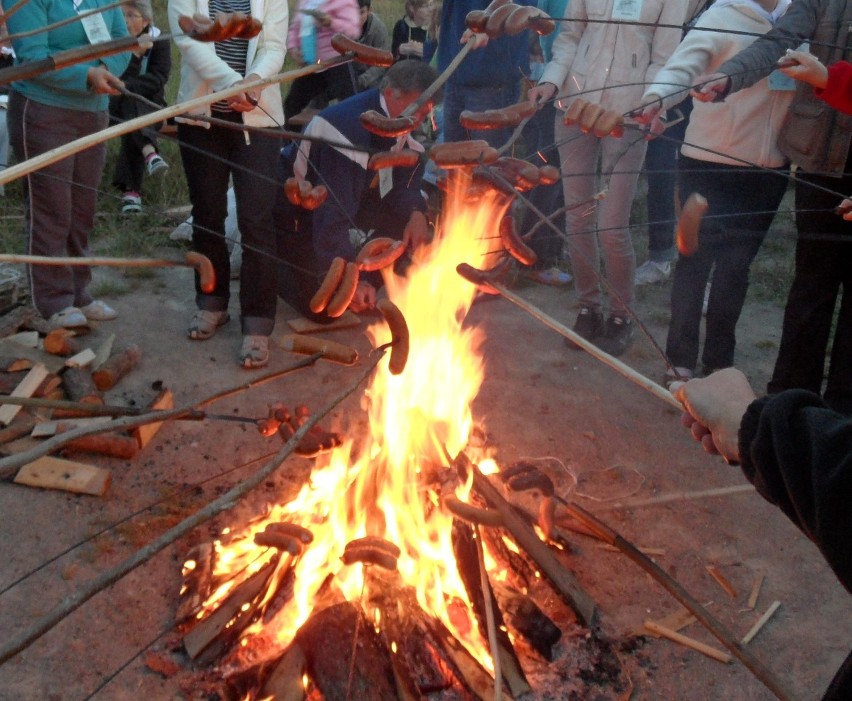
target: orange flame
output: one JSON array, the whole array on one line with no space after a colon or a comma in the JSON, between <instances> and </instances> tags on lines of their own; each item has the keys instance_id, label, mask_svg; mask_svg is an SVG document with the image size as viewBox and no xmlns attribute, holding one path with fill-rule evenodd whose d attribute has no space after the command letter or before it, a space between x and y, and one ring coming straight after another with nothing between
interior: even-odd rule
<instances>
[{"instance_id":1,"label":"orange flame","mask_svg":"<svg viewBox=\"0 0 852 701\"><path fill-rule=\"evenodd\" d=\"M486 667L493 668L485 642L480 639L455 562L451 538L452 517L437 508L425 508L427 499L437 506L437 496L423 489L419 477L424 466L445 464L442 444L453 455L466 446L473 424L470 406L483 380L482 331L462 325L477 290L455 272L456 264L464 261L480 268L492 267L499 223L508 204L495 194L469 204L461 192L450 194L435 242L416 251L406 277L385 274L387 293L407 319L411 342L408 362L402 375L391 376L383 360L366 394L370 433L357 450L351 440L318 461L310 480L291 503L274 507L268 521L290 521L311 529L315 538L296 564L294 599L273 619L279 644L285 646L312 611L318 589L330 572L347 599L358 601L363 587L362 565L344 566L340 559L346 542L368 535L381 537L401 547L398 569L404 582L415 589L420 606L443 622ZM253 534L266 526L265 522L253 525L246 537L227 546L217 543L220 565L226 570L256 571L268 560L252 541ZM367 329L375 347L392 340L383 323ZM468 606L467 621L449 613L448 603L461 600ZM227 584L215 597L227 596Z\"/></svg>"}]
</instances>

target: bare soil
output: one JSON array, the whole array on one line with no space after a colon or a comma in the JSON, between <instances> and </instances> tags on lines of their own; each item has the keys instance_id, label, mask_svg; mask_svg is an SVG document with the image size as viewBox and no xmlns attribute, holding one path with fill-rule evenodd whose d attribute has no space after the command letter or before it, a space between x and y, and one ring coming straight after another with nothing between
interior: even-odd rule
<instances>
[{"instance_id":1,"label":"bare soil","mask_svg":"<svg viewBox=\"0 0 852 701\"><path fill-rule=\"evenodd\" d=\"M474 407L502 464L521 459L544 459L568 491L576 477L575 499L639 547L655 549L654 559L736 634L742 637L774 600L782 607L748 646L801 701L817 700L848 651L852 601L824 563L817 549L775 509L750 489L716 497L684 494L747 484L738 469L703 453L680 426L679 413L587 354L568 349L559 335L504 299L488 299L473 305L468 322L485 328L486 378ZM114 482L103 499L0 483L0 630L5 641L19 634L84 585L259 468L280 446L279 438L264 439L251 425L210 421L166 423L149 446L130 461L85 455L78 458L111 469ZM180 583L180 566L190 545L255 515L269 502L289 499L309 474L311 461L291 456L273 476L230 511L165 550L92 599L0 668L0 701L57 701L209 698L181 654L172 627ZM576 626L566 608L545 592L549 608L565 629L556 662L549 666L530 656L524 661L535 690L526 700L621 699L632 685L635 701L762 701L775 698L740 662L723 664L666 640L633 636L647 618L659 619L679 608L676 602L642 570L593 539L578 535L564 559L599 606L599 627L594 635ZM188 270L164 268L130 294L110 300L122 315L92 331L93 344L110 333L142 347L142 363L107 396L107 401L147 403L161 384L172 389L179 406L291 364L296 356L275 350L268 370L245 372L234 363L240 340L236 300L232 304L233 320L208 342L189 342L184 329L194 307ZM208 408L220 413L262 417L271 401L320 407L353 381L361 369L321 361L314 367L234 395ZM781 303L749 300L739 328L738 362L761 392L771 371L781 330ZM519 283L516 290L544 312L570 327L576 312L574 291ZM658 343L664 343L669 284L640 292L639 313ZM666 367L649 340L641 337L622 359L645 376L659 382ZM325 426L356 432L364 423L357 393L337 408ZM326 334L335 340L356 346L364 359L370 348L362 327ZM706 571L715 564L737 591L732 599ZM153 650L158 658L178 661L179 669L154 671L146 662ZM755 610L745 609L756 576L766 577ZM681 632L709 644L720 645L697 623ZM292 310L279 303L276 334L286 333Z\"/></svg>"}]
</instances>

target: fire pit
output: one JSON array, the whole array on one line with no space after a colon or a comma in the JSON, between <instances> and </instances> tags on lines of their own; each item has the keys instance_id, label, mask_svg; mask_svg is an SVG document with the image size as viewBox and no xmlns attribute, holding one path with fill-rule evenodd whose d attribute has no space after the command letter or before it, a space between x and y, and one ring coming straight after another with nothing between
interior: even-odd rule
<instances>
[{"instance_id":1,"label":"fire pit","mask_svg":"<svg viewBox=\"0 0 852 701\"><path fill-rule=\"evenodd\" d=\"M553 517L552 493L533 495L529 521L509 503L474 463L496 472L480 440L470 407L484 376L482 332L463 323L478 290L455 273L458 261L470 261L478 268L489 269L505 254L496 235L509 201L495 192L473 203L451 195L434 244L416 252L405 278L384 273L388 293L406 317L412 342L406 370L395 376L381 363L362 401L369 418L369 434L352 439L318 457L309 482L291 502L273 505L265 516L238 532L224 532L219 540L199 546L184 565L184 583L177 619L187 653L198 663L212 664L245 699L372 699L465 698L517 698L531 689L513 642L521 639L528 655L551 661L562 631L527 595L543 573L583 626L591 625L595 606L560 562L559 555L536 531L535 521L547 531ZM368 330L375 347L389 340L382 324Z\"/></svg>"}]
</instances>

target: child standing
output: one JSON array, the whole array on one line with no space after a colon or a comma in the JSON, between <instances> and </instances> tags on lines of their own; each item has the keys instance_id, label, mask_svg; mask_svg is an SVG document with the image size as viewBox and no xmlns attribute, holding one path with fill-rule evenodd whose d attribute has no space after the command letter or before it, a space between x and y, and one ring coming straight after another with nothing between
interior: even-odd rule
<instances>
[{"instance_id":1,"label":"child standing","mask_svg":"<svg viewBox=\"0 0 852 701\"><path fill-rule=\"evenodd\" d=\"M423 60L423 48L433 17L435 6L433 0L407 0L405 7L406 15L398 21L393 28L391 49L395 60L414 59Z\"/></svg>"}]
</instances>

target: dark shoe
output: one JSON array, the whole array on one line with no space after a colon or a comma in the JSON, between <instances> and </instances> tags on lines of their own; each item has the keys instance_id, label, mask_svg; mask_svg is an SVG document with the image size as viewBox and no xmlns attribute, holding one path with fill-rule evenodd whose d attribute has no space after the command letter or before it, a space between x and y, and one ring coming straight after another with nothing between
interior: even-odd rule
<instances>
[{"instance_id":1,"label":"dark shoe","mask_svg":"<svg viewBox=\"0 0 852 701\"><path fill-rule=\"evenodd\" d=\"M588 307L582 306L579 312L573 328L574 332L586 340L592 342L603 332L603 317L600 311ZM567 346L573 349L580 350L582 347L567 338L565 340Z\"/></svg>"},{"instance_id":2,"label":"dark shoe","mask_svg":"<svg viewBox=\"0 0 852 701\"><path fill-rule=\"evenodd\" d=\"M613 315L608 318L602 335L597 344L602 350L613 356L619 356L623 354L631 344L634 331L634 323L627 318Z\"/></svg>"}]
</instances>

